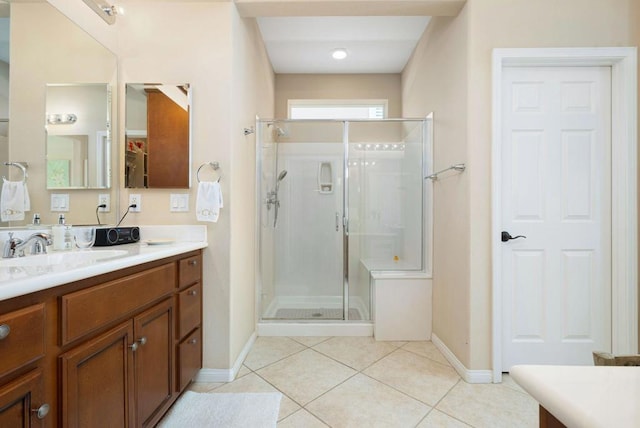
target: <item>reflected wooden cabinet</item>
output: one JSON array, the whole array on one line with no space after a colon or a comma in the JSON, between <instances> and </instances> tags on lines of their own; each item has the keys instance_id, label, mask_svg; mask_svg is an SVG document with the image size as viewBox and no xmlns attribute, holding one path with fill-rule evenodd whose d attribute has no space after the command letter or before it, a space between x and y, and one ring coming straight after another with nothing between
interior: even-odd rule
<instances>
[{"instance_id":1,"label":"reflected wooden cabinet","mask_svg":"<svg viewBox=\"0 0 640 428\"><path fill-rule=\"evenodd\" d=\"M148 188L189 188L189 112L173 101L161 91L156 89L146 89L147 95L147 144Z\"/></svg>"}]
</instances>

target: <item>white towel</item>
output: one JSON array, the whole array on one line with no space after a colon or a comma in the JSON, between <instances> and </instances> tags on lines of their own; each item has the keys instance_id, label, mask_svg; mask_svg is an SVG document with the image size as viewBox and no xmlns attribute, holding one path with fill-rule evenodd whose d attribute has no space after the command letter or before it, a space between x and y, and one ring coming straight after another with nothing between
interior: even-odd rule
<instances>
[{"instance_id":1,"label":"white towel","mask_svg":"<svg viewBox=\"0 0 640 428\"><path fill-rule=\"evenodd\" d=\"M220 210L223 206L223 199L220 184L217 182L199 182L196 203L196 215L198 221L202 221L217 222Z\"/></svg>"},{"instance_id":2,"label":"white towel","mask_svg":"<svg viewBox=\"0 0 640 428\"><path fill-rule=\"evenodd\" d=\"M0 197L0 220L5 221L11 221L24 220L25 216L25 211L30 211L30 200L27 187L25 181L14 182L3 179L2 191Z\"/></svg>"}]
</instances>

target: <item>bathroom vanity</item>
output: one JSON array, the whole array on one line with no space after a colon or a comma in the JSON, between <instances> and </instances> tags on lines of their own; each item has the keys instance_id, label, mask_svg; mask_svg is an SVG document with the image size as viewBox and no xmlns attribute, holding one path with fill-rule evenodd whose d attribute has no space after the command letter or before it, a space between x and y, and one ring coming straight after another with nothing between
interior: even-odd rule
<instances>
[{"instance_id":1,"label":"bathroom vanity","mask_svg":"<svg viewBox=\"0 0 640 428\"><path fill-rule=\"evenodd\" d=\"M155 247L144 244L125 245L127 254L105 260L91 261L85 266L51 266L49 271L39 272L22 268L0 266L0 340L0 426L129 427L154 426L188 385L202 366L202 248L207 245L203 243L181 243ZM22 295L15 289L16 283L28 291Z\"/></svg>"}]
</instances>

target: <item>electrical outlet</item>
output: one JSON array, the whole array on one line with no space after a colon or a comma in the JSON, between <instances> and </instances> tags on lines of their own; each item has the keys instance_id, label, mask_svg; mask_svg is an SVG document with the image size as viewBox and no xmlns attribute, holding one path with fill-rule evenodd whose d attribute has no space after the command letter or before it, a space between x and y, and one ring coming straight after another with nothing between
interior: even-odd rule
<instances>
[{"instance_id":1,"label":"electrical outlet","mask_svg":"<svg viewBox=\"0 0 640 428\"><path fill-rule=\"evenodd\" d=\"M134 209L133 207L128 210L131 212L141 212L141 195L139 194L130 194L129 197L129 205L131 205L135 204L136 206Z\"/></svg>"},{"instance_id":2,"label":"electrical outlet","mask_svg":"<svg viewBox=\"0 0 640 428\"><path fill-rule=\"evenodd\" d=\"M98 205L106 205L106 207L102 208L102 207L98 209L98 212L110 212L110 195L108 194L99 194L98 197Z\"/></svg>"}]
</instances>

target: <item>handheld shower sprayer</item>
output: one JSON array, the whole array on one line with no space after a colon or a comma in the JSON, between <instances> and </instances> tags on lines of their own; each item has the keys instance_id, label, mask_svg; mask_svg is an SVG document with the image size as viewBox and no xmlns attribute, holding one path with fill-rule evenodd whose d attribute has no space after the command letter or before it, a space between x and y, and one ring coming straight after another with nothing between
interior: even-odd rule
<instances>
[{"instance_id":1,"label":"handheld shower sprayer","mask_svg":"<svg viewBox=\"0 0 640 428\"><path fill-rule=\"evenodd\" d=\"M278 176L277 178L276 185L276 197L277 195L277 190L278 192L280 182L285 178L288 172L287 170L282 170Z\"/></svg>"}]
</instances>

